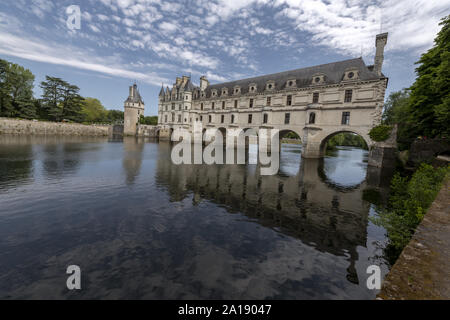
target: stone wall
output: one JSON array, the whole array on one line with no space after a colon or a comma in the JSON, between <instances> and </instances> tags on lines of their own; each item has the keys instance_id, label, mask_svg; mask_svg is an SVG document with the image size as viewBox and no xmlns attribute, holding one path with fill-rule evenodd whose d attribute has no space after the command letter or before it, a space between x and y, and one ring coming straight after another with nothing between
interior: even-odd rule
<instances>
[{"instance_id":1,"label":"stone wall","mask_svg":"<svg viewBox=\"0 0 450 320\"><path fill-rule=\"evenodd\" d=\"M0 134L27 135L54 135L77 136L108 136L111 130L111 126L99 125L86 125L71 123L66 123L48 122L38 121L22 120L6 118L0 118Z\"/></svg>"},{"instance_id":2,"label":"stone wall","mask_svg":"<svg viewBox=\"0 0 450 320\"><path fill-rule=\"evenodd\" d=\"M153 138L158 136L158 127L153 125L144 125L140 124L137 128L137 136L142 137L149 137Z\"/></svg>"},{"instance_id":3,"label":"stone wall","mask_svg":"<svg viewBox=\"0 0 450 320\"><path fill-rule=\"evenodd\" d=\"M410 149L409 158L407 164L409 166L416 167L422 162L428 162L432 163L438 155L443 154L450 155L450 139L418 139L413 142Z\"/></svg>"}]
</instances>

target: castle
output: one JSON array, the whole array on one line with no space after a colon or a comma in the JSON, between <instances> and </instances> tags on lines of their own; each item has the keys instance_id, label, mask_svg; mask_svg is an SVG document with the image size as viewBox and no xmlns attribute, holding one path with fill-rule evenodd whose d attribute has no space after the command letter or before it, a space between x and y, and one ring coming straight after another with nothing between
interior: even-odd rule
<instances>
[{"instance_id":1,"label":"castle","mask_svg":"<svg viewBox=\"0 0 450 320\"><path fill-rule=\"evenodd\" d=\"M382 72L384 50L388 37L387 32L376 36L375 43L376 51L374 65L366 65L362 58L357 58L246 79L211 85L205 76L201 77L199 85L194 85L190 77L186 76L178 77L172 87L161 88L159 95L157 136L161 139L169 139L174 129L183 128L193 133L194 123L201 123L204 128L215 128L225 131L231 128L253 129L257 131L261 128L280 130L281 136L294 131L302 140L304 149L303 157L323 157L326 141L332 136L340 132L350 132L361 135L370 147L372 142L368 134L371 129L380 123L388 79ZM137 134L136 121L143 112L144 105L135 85L126 103L125 110L125 134Z\"/></svg>"}]
</instances>

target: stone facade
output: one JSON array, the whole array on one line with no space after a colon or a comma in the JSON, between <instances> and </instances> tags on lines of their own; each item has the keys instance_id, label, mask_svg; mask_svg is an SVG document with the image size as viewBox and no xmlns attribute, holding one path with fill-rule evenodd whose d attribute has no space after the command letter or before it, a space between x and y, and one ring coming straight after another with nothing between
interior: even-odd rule
<instances>
[{"instance_id":1,"label":"stone facade","mask_svg":"<svg viewBox=\"0 0 450 320\"><path fill-rule=\"evenodd\" d=\"M316 158L324 155L326 141L333 135L340 132L352 132L363 137L370 147L372 143L367 132L380 123L388 79L381 72L384 48L387 41L387 34L381 34L376 37L376 56L374 65L368 67L361 58L353 59L322 65L226 83L211 85L205 77L200 78L200 86L195 86L187 76L177 78L171 89L162 87L159 96L158 115L159 135L160 139L169 139L172 130L183 127L193 133L194 123L201 123L204 128L238 128L245 129L252 128L257 131L261 128L280 130L282 136L289 132L295 132L301 137L304 147L303 157Z\"/></svg>"},{"instance_id":2,"label":"stone facade","mask_svg":"<svg viewBox=\"0 0 450 320\"><path fill-rule=\"evenodd\" d=\"M141 115L144 115L145 107L144 102L141 97L136 84L135 84L129 88L129 96L125 102L124 109L124 135L128 135L135 136L137 133L137 129Z\"/></svg>"},{"instance_id":3,"label":"stone facade","mask_svg":"<svg viewBox=\"0 0 450 320\"><path fill-rule=\"evenodd\" d=\"M111 126L95 125L86 125L71 123L62 123L38 121L22 120L7 118L0 118L0 134L29 135L53 135L76 136L108 136L111 132Z\"/></svg>"}]
</instances>

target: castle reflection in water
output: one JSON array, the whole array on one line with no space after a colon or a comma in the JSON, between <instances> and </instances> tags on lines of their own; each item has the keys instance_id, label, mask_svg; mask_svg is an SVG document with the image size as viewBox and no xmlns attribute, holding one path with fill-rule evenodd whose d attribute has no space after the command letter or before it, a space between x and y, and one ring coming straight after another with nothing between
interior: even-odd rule
<instances>
[{"instance_id":1,"label":"castle reflection in water","mask_svg":"<svg viewBox=\"0 0 450 320\"><path fill-rule=\"evenodd\" d=\"M349 256L349 264L347 278L350 282L359 283L354 263L358 259L357 246L366 246L368 219L370 204L363 200L363 192L366 188L365 170L367 166L367 152L357 149L356 159L342 159L343 165L352 160L360 166L353 172L345 172L346 176L354 174L353 180L343 184L334 181L326 174L337 169L332 158L328 164L326 159L302 159L300 155L301 146L292 145L290 154L298 153L291 159L284 159L286 155L282 153L280 171L278 175L270 176L261 176L258 165L174 165L170 158L172 143L160 141L155 180L158 187L166 190L170 195L171 202L180 202L193 195L193 204L198 205L203 201L210 201L226 209L230 214L243 213L249 218L265 227L274 229L299 239L306 244L313 245L317 250L335 255ZM127 183L132 183L139 173L142 160L138 155L143 151L144 139L124 138L125 159L123 163L127 176Z\"/></svg>"}]
</instances>

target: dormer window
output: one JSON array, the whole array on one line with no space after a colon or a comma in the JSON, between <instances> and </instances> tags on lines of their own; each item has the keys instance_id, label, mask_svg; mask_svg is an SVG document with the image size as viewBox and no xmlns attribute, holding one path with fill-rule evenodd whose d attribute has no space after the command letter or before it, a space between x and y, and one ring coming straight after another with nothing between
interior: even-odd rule
<instances>
[{"instance_id":1,"label":"dormer window","mask_svg":"<svg viewBox=\"0 0 450 320\"><path fill-rule=\"evenodd\" d=\"M325 82L325 75L320 73L313 75L312 80L312 85L317 85L324 84Z\"/></svg>"},{"instance_id":2,"label":"dormer window","mask_svg":"<svg viewBox=\"0 0 450 320\"><path fill-rule=\"evenodd\" d=\"M249 86L249 93L255 93L257 91L257 87L256 83L251 83Z\"/></svg>"},{"instance_id":3,"label":"dormer window","mask_svg":"<svg viewBox=\"0 0 450 320\"><path fill-rule=\"evenodd\" d=\"M357 69L347 69L344 75L344 79L342 80L346 81L357 80L359 77L359 73Z\"/></svg>"},{"instance_id":4,"label":"dormer window","mask_svg":"<svg viewBox=\"0 0 450 320\"><path fill-rule=\"evenodd\" d=\"M293 78L292 80L288 80L286 84L286 87L289 88L296 87L296 82Z\"/></svg>"},{"instance_id":5,"label":"dormer window","mask_svg":"<svg viewBox=\"0 0 450 320\"><path fill-rule=\"evenodd\" d=\"M228 95L228 89L226 88L222 88L222 96L224 96Z\"/></svg>"},{"instance_id":6,"label":"dormer window","mask_svg":"<svg viewBox=\"0 0 450 320\"><path fill-rule=\"evenodd\" d=\"M235 86L234 89L233 93L236 94L240 94L241 90L242 89L238 86Z\"/></svg>"},{"instance_id":7,"label":"dormer window","mask_svg":"<svg viewBox=\"0 0 450 320\"><path fill-rule=\"evenodd\" d=\"M212 95L213 97L217 96L217 90L212 90Z\"/></svg>"},{"instance_id":8,"label":"dormer window","mask_svg":"<svg viewBox=\"0 0 450 320\"><path fill-rule=\"evenodd\" d=\"M273 90L275 87L275 82L273 81L269 81L266 85L266 90Z\"/></svg>"}]
</instances>

